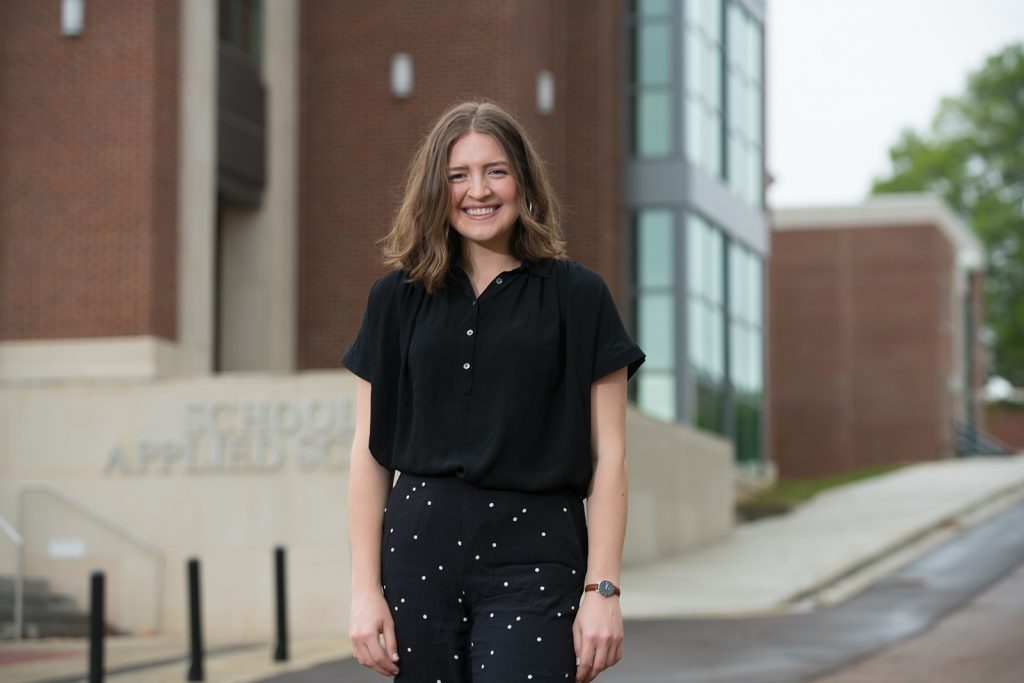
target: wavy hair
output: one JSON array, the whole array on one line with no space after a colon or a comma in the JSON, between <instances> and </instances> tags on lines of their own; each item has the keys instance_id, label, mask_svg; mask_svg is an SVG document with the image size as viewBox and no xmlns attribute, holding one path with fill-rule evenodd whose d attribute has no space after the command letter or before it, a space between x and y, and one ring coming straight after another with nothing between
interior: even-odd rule
<instances>
[{"instance_id":1,"label":"wavy hair","mask_svg":"<svg viewBox=\"0 0 1024 683\"><path fill-rule=\"evenodd\" d=\"M520 260L535 260L549 258L566 259L566 249L561 230L561 208L542 160L519 123L499 105L485 101L469 101L452 106L440 117L415 151L410 164L402 202L396 212L388 235L381 240L385 266L407 270L407 282L421 282L429 293L439 290L461 254L461 236L450 226L448 218L451 205L448 177L449 156L454 143L470 132L490 135L500 146L508 159L510 172L516 183L519 218L513 227L511 241L513 255Z\"/></svg>"}]
</instances>

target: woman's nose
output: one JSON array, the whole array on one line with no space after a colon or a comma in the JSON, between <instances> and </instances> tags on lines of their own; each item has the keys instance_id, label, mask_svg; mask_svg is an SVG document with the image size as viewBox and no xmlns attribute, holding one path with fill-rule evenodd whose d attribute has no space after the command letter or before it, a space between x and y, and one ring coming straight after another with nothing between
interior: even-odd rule
<instances>
[{"instance_id":1,"label":"woman's nose","mask_svg":"<svg viewBox=\"0 0 1024 683\"><path fill-rule=\"evenodd\" d=\"M486 177L485 175L471 177L470 195L475 198L485 197L490 192Z\"/></svg>"}]
</instances>

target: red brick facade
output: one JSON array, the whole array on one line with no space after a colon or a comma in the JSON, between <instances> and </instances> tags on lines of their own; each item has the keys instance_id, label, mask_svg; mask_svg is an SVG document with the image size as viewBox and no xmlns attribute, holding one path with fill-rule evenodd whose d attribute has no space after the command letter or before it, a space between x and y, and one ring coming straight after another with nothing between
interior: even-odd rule
<instances>
[{"instance_id":1,"label":"red brick facade","mask_svg":"<svg viewBox=\"0 0 1024 683\"><path fill-rule=\"evenodd\" d=\"M618 290L621 252L620 38L620 3L592 3L585 0L465 1L344 3L327 0L306 0L302 6L299 297L298 367L337 367L343 349L356 334L371 282L382 273L376 241L383 237L398 202L411 151L439 114L451 103L470 98L488 98L508 108L520 119L545 157L567 210L566 232L571 256L599 270ZM414 91L409 99L396 99L390 94L389 67L393 53L410 53L414 64ZM555 112L541 116L536 109L536 76L541 69L553 72L555 83Z\"/></svg>"},{"instance_id":2,"label":"red brick facade","mask_svg":"<svg viewBox=\"0 0 1024 683\"><path fill-rule=\"evenodd\" d=\"M1024 453L1024 405L1008 403L993 403L986 406L985 415L985 431L1003 443Z\"/></svg>"},{"instance_id":3,"label":"red brick facade","mask_svg":"<svg viewBox=\"0 0 1024 683\"><path fill-rule=\"evenodd\" d=\"M955 358L954 335L963 334L954 321L954 251L938 227L924 225L912 227L887 227L774 230L769 285L770 359L772 382L770 418L771 451L783 477L812 477L853 470L880 463L934 459L953 456L957 404L964 399L948 386Z\"/></svg>"},{"instance_id":4,"label":"red brick facade","mask_svg":"<svg viewBox=\"0 0 1024 683\"><path fill-rule=\"evenodd\" d=\"M76 38L61 36L61 3L0 0L0 289L0 339L43 339L150 334L172 339L176 336L177 276L177 195L179 8L177 0L90 0L86 5L84 33Z\"/></svg>"}]
</instances>

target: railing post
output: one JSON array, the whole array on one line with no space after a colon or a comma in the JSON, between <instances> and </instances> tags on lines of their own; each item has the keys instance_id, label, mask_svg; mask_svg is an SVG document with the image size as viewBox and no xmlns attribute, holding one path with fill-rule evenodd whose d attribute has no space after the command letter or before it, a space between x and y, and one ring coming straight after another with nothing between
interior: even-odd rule
<instances>
[{"instance_id":1,"label":"railing post","mask_svg":"<svg viewBox=\"0 0 1024 683\"><path fill-rule=\"evenodd\" d=\"M89 683L102 683L104 675L104 573L100 571L94 571L91 576L90 621L89 679Z\"/></svg>"},{"instance_id":2,"label":"railing post","mask_svg":"<svg viewBox=\"0 0 1024 683\"><path fill-rule=\"evenodd\" d=\"M191 663L188 672L187 681L203 681L203 654L200 607L200 576L198 559L193 558L188 561L188 579L190 614Z\"/></svg>"},{"instance_id":3,"label":"railing post","mask_svg":"<svg viewBox=\"0 0 1024 683\"><path fill-rule=\"evenodd\" d=\"M287 615L286 606L285 571L285 550L282 545L275 548L275 582L277 635L274 656L274 661L288 661Z\"/></svg>"}]
</instances>

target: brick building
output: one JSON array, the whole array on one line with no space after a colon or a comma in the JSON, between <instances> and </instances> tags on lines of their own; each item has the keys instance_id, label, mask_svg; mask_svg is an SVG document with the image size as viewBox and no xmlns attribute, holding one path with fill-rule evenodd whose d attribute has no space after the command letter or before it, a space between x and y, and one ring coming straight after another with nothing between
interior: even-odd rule
<instances>
[{"instance_id":1,"label":"brick building","mask_svg":"<svg viewBox=\"0 0 1024 683\"><path fill-rule=\"evenodd\" d=\"M824 476L884 463L940 459L956 455L958 428L980 426L979 391L985 380L985 353L981 344L983 251L973 234L941 201L925 195L888 195L869 199L863 205L773 210L770 298L771 449L781 475L792 478Z\"/></svg>"},{"instance_id":2,"label":"brick building","mask_svg":"<svg viewBox=\"0 0 1024 683\"><path fill-rule=\"evenodd\" d=\"M347 565L343 497L352 430L352 381L338 361L359 325L370 282L383 273L376 247L397 205L411 150L449 103L484 97L511 109L535 139L567 210L565 229L571 257L602 273L648 360L630 386L629 439L631 510L626 563L675 554L730 532L735 468L765 473L762 286L769 239L764 204L764 0L381 0L359 3L324 0L0 0L0 434L0 515L11 520L22 509L23 567L75 595L87 566L104 566L123 593L111 600L112 621L130 630L181 629L182 583L174 578L185 556L201 554L219 600L209 619L217 633L262 634L268 614L255 596L269 583L262 557L271 543L286 542L295 558L294 609L305 632L336 628L347 619L344 590ZM77 539L59 562L47 554L51 539ZM0 544L0 564L14 566L10 547ZM128 540L109 531L130 528Z\"/></svg>"}]
</instances>

